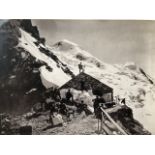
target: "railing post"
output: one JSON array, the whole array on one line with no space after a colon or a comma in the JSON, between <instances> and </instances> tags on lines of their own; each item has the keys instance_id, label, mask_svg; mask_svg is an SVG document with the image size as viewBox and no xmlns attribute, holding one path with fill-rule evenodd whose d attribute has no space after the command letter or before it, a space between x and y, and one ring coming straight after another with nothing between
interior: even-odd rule
<instances>
[{"instance_id":1,"label":"railing post","mask_svg":"<svg viewBox=\"0 0 155 155\"><path fill-rule=\"evenodd\" d=\"M101 110L101 121L100 132L102 132L103 126L103 112Z\"/></svg>"},{"instance_id":2,"label":"railing post","mask_svg":"<svg viewBox=\"0 0 155 155\"><path fill-rule=\"evenodd\" d=\"M101 109L103 113L104 111L104 113L109 120L111 121L111 124L112 122L115 126L122 134L127 135L127 133L116 123L106 111L102 108Z\"/></svg>"},{"instance_id":3,"label":"railing post","mask_svg":"<svg viewBox=\"0 0 155 155\"><path fill-rule=\"evenodd\" d=\"M98 133L100 133L100 129L99 125L100 121L99 123L99 117L98 119Z\"/></svg>"}]
</instances>

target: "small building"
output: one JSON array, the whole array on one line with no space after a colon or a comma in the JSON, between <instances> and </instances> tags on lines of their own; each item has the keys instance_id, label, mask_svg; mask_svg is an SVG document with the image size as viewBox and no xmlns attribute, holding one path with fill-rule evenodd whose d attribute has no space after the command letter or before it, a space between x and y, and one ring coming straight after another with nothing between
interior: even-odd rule
<instances>
[{"instance_id":1,"label":"small building","mask_svg":"<svg viewBox=\"0 0 155 155\"><path fill-rule=\"evenodd\" d=\"M70 80L62 86L59 88L60 92L65 89L65 90L68 89L73 89L79 91L84 91L89 92L89 90L91 90L93 95L97 95L103 97L106 102L112 102L113 100L113 89L105 84L101 82L93 77L83 72L82 72Z\"/></svg>"}]
</instances>

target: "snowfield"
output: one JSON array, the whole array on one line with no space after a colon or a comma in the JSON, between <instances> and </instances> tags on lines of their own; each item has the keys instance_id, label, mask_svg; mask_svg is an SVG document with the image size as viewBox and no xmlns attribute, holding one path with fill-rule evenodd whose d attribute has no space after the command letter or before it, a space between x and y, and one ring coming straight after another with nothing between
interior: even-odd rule
<instances>
[{"instance_id":1,"label":"snowfield","mask_svg":"<svg viewBox=\"0 0 155 155\"><path fill-rule=\"evenodd\" d=\"M122 98L126 97L127 105L133 109L134 118L144 125L144 128L151 132L153 134L155 134L155 85L150 83L148 79L140 72L139 68L133 63L127 63L124 65L117 64L113 65L108 64L101 61L82 49L76 44L66 40L64 40L57 43L51 47L38 44L43 48L47 49L52 53L57 56L60 61L67 65L67 66L76 76L78 73L78 65L81 61L85 67L85 71L86 73L108 85L114 89L114 96L118 96ZM20 28L21 34L21 38L19 39L19 43L18 47L22 47L34 57L38 60L42 61L52 68L52 72L48 70L45 65L41 66L39 70L43 85L48 88L55 86L61 86L72 78L62 70L54 60L44 53L41 52L34 42L38 41L26 32ZM23 55L24 58L24 54Z\"/></svg>"},{"instance_id":2,"label":"snowfield","mask_svg":"<svg viewBox=\"0 0 155 155\"><path fill-rule=\"evenodd\" d=\"M44 62L53 69L52 72L47 70L45 66L40 67L40 74L42 81L42 82L46 88L49 88L53 86L60 86L72 78L70 77L66 74L59 68L58 69L57 63L45 54L41 52L37 46L34 43L38 41L36 39L26 32L24 30L20 29L21 33L21 38L18 40L20 41L18 47L22 47L23 48L28 52L34 57L36 58L36 61L39 60ZM45 48L44 45L41 44L42 47Z\"/></svg>"}]
</instances>

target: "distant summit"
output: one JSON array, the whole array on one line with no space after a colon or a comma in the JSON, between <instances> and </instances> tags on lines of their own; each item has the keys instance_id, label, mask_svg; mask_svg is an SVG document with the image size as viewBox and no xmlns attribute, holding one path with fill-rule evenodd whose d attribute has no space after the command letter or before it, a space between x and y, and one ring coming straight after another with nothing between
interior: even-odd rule
<instances>
[{"instance_id":1,"label":"distant summit","mask_svg":"<svg viewBox=\"0 0 155 155\"><path fill-rule=\"evenodd\" d=\"M66 52L67 51L76 50L76 49L80 47L77 45L77 44L65 39L56 43L52 46L53 48L54 49L60 51L65 51Z\"/></svg>"}]
</instances>

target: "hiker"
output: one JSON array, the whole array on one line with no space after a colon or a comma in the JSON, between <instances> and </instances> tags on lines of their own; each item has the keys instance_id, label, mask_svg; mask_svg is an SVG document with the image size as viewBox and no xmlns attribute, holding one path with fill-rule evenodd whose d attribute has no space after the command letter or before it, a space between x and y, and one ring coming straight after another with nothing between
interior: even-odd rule
<instances>
[{"instance_id":1,"label":"hiker","mask_svg":"<svg viewBox=\"0 0 155 155\"><path fill-rule=\"evenodd\" d=\"M100 103L101 100L97 94L95 101L94 99L94 106L93 104L94 110L94 111L96 118L100 118L100 111L101 113L100 109L100 105L101 101Z\"/></svg>"},{"instance_id":2,"label":"hiker","mask_svg":"<svg viewBox=\"0 0 155 155\"><path fill-rule=\"evenodd\" d=\"M66 97L67 101L70 101L71 98L73 102L73 96L69 88L66 94Z\"/></svg>"},{"instance_id":3,"label":"hiker","mask_svg":"<svg viewBox=\"0 0 155 155\"><path fill-rule=\"evenodd\" d=\"M94 106L93 104L95 115L96 115L97 110L99 106L99 97L97 95L96 98L94 101Z\"/></svg>"},{"instance_id":4,"label":"hiker","mask_svg":"<svg viewBox=\"0 0 155 155\"><path fill-rule=\"evenodd\" d=\"M78 63L79 73L84 72L84 65L83 67L82 63L81 61L79 65Z\"/></svg>"}]
</instances>

